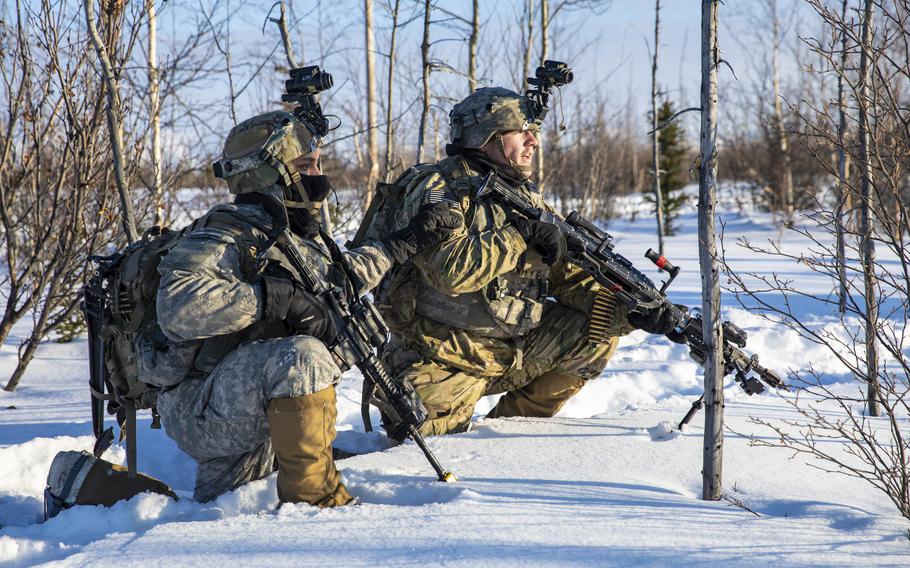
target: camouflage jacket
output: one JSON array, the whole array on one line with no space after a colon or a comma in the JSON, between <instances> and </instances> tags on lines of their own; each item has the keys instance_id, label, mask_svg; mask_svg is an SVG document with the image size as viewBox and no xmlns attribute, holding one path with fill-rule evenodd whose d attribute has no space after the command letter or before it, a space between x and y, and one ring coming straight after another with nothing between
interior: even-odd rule
<instances>
[{"instance_id":1,"label":"camouflage jacket","mask_svg":"<svg viewBox=\"0 0 910 568\"><path fill-rule=\"evenodd\" d=\"M413 260L394 270L378 289L377 302L398 338L425 356L468 370L490 375L500 374L508 368L523 337L540 324L546 302L556 301L589 314L593 300L600 287L576 267L566 264L547 268L536 251L529 250L519 233L508 221L508 212L496 201L473 198L484 173L462 157L452 157L434 165L415 166L399 183L407 185L400 213L394 221L395 228L404 226L422 204L443 199L459 202L466 213L466 231L421 252ZM548 207L534 184L528 183L519 188L539 207ZM623 317L613 322L614 336L626 332Z\"/></svg>"},{"instance_id":2,"label":"camouflage jacket","mask_svg":"<svg viewBox=\"0 0 910 568\"><path fill-rule=\"evenodd\" d=\"M282 322L263 322L264 300L261 284L257 282L265 263L256 259L272 223L271 218L260 206L251 204L227 204L217 206L204 216L162 260L158 267L161 276L156 305L159 325L166 336L178 346L184 346L194 351L191 374L206 375L228 353L242 343L265 338L291 335ZM376 285L393 263L380 245L368 245L343 253L365 288L357 293L366 293ZM321 276L346 286L347 280L332 264L328 248L321 241L301 239L294 235L295 242L306 260ZM270 247L266 259L277 261L292 274L296 272L277 247Z\"/></svg>"}]
</instances>

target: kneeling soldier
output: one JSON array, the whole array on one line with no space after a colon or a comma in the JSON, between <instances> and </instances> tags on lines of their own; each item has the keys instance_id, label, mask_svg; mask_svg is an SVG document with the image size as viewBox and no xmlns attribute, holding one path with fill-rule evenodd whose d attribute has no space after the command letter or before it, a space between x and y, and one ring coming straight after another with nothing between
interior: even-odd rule
<instances>
[{"instance_id":1,"label":"kneeling soldier","mask_svg":"<svg viewBox=\"0 0 910 568\"><path fill-rule=\"evenodd\" d=\"M439 241L462 222L460 213L450 207L424 208L406 228L385 239L343 253L354 270L353 278L333 264L332 255L342 254L320 226L319 210L330 191L329 181L320 172L318 138L293 113L270 112L237 124L226 139L222 160L216 164L216 173L226 179L236 202L217 206L187 228L184 236L159 264L161 278L157 298L158 322L172 346L171 353L182 358L189 370L158 396L158 408L167 434L199 463L194 497L203 502L278 469L278 495L281 502L305 502L325 508L352 502L334 464L331 445L335 437L336 403L335 387L342 374L329 349L337 331L327 309L303 288L280 243L276 245L276 229L290 226L293 243L310 265L324 278L352 294L363 294L373 287L393 264L409 259L419 248Z\"/></svg>"},{"instance_id":2,"label":"kneeling soldier","mask_svg":"<svg viewBox=\"0 0 910 568\"><path fill-rule=\"evenodd\" d=\"M539 189L529 180L540 127L523 96L503 88L481 88L456 105L451 113L451 143L447 148L448 157L436 164L420 164L405 172L387 193L400 192L401 206L381 221L391 230L404 226L428 203L457 203L465 213L466 229L425 250L390 273L376 291L377 303L394 332L393 342L384 357L392 370L412 383L431 416L421 429L426 434L441 434L463 431L469 424L476 403L482 396L504 393L487 417L551 417L590 380L599 376L616 347L618 337L633 330L611 293L564 260L569 244L554 225L516 216L499 202L476 194L490 171L528 197L538 207L547 208ZM589 337L592 309L600 315L595 339ZM662 323L637 321L635 326L651 331ZM377 233L365 224L359 234Z\"/></svg>"}]
</instances>

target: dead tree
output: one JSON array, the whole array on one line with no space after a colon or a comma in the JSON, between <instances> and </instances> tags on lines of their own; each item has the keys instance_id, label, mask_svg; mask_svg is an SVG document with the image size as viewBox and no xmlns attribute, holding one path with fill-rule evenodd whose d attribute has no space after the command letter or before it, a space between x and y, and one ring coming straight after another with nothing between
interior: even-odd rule
<instances>
[{"instance_id":1,"label":"dead tree","mask_svg":"<svg viewBox=\"0 0 910 568\"><path fill-rule=\"evenodd\" d=\"M120 202L122 221L125 235L128 241L132 242L138 239L132 203L129 194L128 184L124 171L123 133L121 123L121 104L118 79L119 71L115 72L108 46L103 44L95 23L94 8L94 0L85 0L84 7L89 37L97 55L103 75L107 102L106 113L111 146L114 171ZM115 25L115 19L123 14L114 14L109 16L108 21L109 25ZM114 4L111 9L122 10L122 6Z\"/></svg>"},{"instance_id":2,"label":"dead tree","mask_svg":"<svg viewBox=\"0 0 910 568\"><path fill-rule=\"evenodd\" d=\"M705 390L705 421L703 467L703 500L720 500L722 491L723 407L724 409L723 384L724 379L720 311L720 288L715 228L717 159L717 68L720 60L717 39L718 0L702 0L702 13L701 28L702 38L701 123L698 212L699 216L699 254L702 288L702 314L704 325L705 362L704 366Z\"/></svg>"},{"instance_id":3,"label":"dead tree","mask_svg":"<svg viewBox=\"0 0 910 568\"><path fill-rule=\"evenodd\" d=\"M838 310L841 315L846 314L847 300L846 251L844 225L844 210L850 191L847 185L848 181L846 142L847 123L846 106L846 90L844 82L848 59L847 46L848 33L844 30L840 30L840 66L837 72L837 97L838 119L837 152L838 158L836 208L834 221L835 227L838 292ZM841 9L841 21L846 23L847 7L847 0L842 0Z\"/></svg>"},{"instance_id":4,"label":"dead tree","mask_svg":"<svg viewBox=\"0 0 910 568\"><path fill-rule=\"evenodd\" d=\"M163 180L160 117L161 112L160 101L160 81L157 57L157 21L155 0L147 0L146 5L148 28L148 49L147 53L148 65L149 97L149 113L152 133L151 160L152 172L151 197L154 203L154 225L160 225L164 224L166 209L163 198Z\"/></svg>"},{"instance_id":5,"label":"dead tree","mask_svg":"<svg viewBox=\"0 0 910 568\"><path fill-rule=\"evenodd\" d=\"M431 0L424 0L423 36L421 47L422 81L422 106L420 118L416 157L416 161L419 163L423 162L426 143L426 132L430 109L431 100L430 85L430 79L431 63L429 59L430 46Z\"/></svg>"},{"instance_id":6,"label":"dead tree","mask_svg":"<svg viewBox=\"0 0 910 568\"><path fill-rule=\"evenodd\" d=\"M480 24L479 9L479 0L473 0L472 5L472 10L471 31L469 41L468 74L468 80L469 94L477 88L477 71L476 67L477 53L477 49L479 41Z\"/></svg>"},{"instance_id":7,"label":"dead tree","mask_svg":"<svg viewBox=\"0 0 910 568\"><path fill-rule=\"evenodd\" d=\"M651 71L651 131L653 189L655 201L655 209L657 221L657 229L659 252L662 256L664 252L664 240L665 230L664 225L663 202L660 180L660 166L658 118L658 99L659 95L657 83L657 77L659 46L660 0L655 0L654 42Z\"/></svg>"},{"instance_id":8,"label":"dead tree","mask_svg":"<svg viewBox=\"0 0 910 568\"><path fill-rule=\"evenodd\" d=\"M795 207L795 203L791 161L788 136L785 125L782 108L782 97L780 85L780 21L777 6L777 0L768 0L768 10L770 14L772 33L772 86L774 102L774 124L777 136L777 141L780 158L780 189L786 223L792 223Z\"/></svg>"},{"instance_id":9,"label":"dead tree","mask_svg":"<svg viewBox=\"0 0 910 568\"><path fill-rule=\"evenodd\" d=\"M549 56L549 35L550 19L549 0L541 0L541 9L540 14L541 22L541 49L540 64L543 65L543 63ZM538 140L539 146L536 153L537 179L538 185L542 191L545 185L545 162L546 160L544 152L544 132L542 128L538 136Z\"/></svg>"},{"instance_id":10,"label":"dead tree","mask_svg":"<svg viewBox=\"0 0 910 568\"><path fill-rule=\"evenodd\" d=\"M396 43L399 19L400 0L395 0L394 4L391 9L392 24L388 57L388 67L386 97L386 121L385 156L384 164L385 170L384 178L386 183L391 183L394 169L393 161L394 151L394 133L393 112L394 90L394 75L396 64Z\"/></svg>"},{"instance_id":11,"label":"dead tree","mask_svg":"<svg viewBox=\"0 0 910 568\"><path fill-rule=\"evenodd\" d=\"M870 416L879 416L878 391L878 348L876 334L878 323L878 306L875 259L875 246L872 215L873 167L870 152L870 116L872 96L872 75L874 63L870 61L872 57L872 40L873 0L864 0L862 27L862 40L860 54L860 83L858 104L859 114L858 136L860 149L861 187L861 223L860 232L863 274L865 286L866 370L868 385L867 406Z\"/></svg>"},{"instance_id":12,"label":"dead tree","mask_svg":"<svg viewBox=\"0 0 910 568\"><path fill-rule=\"evenodd\" d=\"M375 57L375 44L373 30L373 0L364 0L365 28L366 81L367 85L366 101L367 107L367 148L369 171L365 196L365 200L369 202L374 186L378 180L379 170L379 161L377 116Z\"/></svg>"}]
</instances>

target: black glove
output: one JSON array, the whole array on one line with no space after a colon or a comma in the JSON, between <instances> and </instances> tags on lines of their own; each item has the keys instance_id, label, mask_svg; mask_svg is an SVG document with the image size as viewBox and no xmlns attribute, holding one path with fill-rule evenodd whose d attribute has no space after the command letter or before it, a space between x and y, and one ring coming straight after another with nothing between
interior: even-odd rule
<instances>
[{"instance_id":1,"label":"black glove","mask_svg":"<svg viewBox=\"0 0 910 568\"><path fill-rule=\"evenodd\" d=\"M264 275L260 281L262 285L265 302L263 319L267 321L285 321L298 333L309 335L318 338L326 343L331 343L337 335L335 320L326 306L297 283L286 277L270 275Z\"/></svg>"},{"instance_id":2,"label":"black glove","mask_svg":"<svg viewBox=\"0 0 910 568\"><path fill-rule=\"evenodd\" d=\"M558 227L553 224L537 220L531 220L521 217L514 217L511 221L513 227L518 231L529 247L533 248L541 255L543 262L550 267L564 260L567 252L567 242L565 237Z\"/></svg>"},{"instance_id":3,"label":"black glove","mask_svg":"<svg viewBox=\"0 0 910 568\"><path fill-rule=\"evenodd\" d=\"M628 314L627 318L630 325L637 329L643 330L649 333L665 335L673 341L677 343L684 343L686 339L680 334L674 333L673 330L679 322L675 320L671 312L666 304L661 305L644 313L634 312ZM685 312L689 308L681 305L674 305L679 309Z\"/></svg>"},{"instance_id":4,"label":"black glove","mask_svg":"<svg viewBox=\"0 0 910 568\"><path fill-rule=\"evenodd\" d=\"M399 264L407 261L423 248L437 244L446 240L463 227L464 223L464 215L460 208L457 204L449 202L440 202L435 204L427 204L421 207L417 214L405 228L391 234L383 243L394 259Z\"/></svg>"}]
</instances>

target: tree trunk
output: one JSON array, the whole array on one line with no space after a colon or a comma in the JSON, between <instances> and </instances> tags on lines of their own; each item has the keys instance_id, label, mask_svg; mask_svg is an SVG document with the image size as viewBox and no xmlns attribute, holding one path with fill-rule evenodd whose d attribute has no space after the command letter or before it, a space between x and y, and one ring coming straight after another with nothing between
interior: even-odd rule
<instances>
[{"instance_id":1,"label":"tree trunk","mask_svg":"<svg viewBox=\"0 0 910 568\"><path fill-rule=\"evenodd\" d=\"M664 225L663 198L661 191L658 119L658 99L657 76L659 45L659 26L660 0L655 0L654 50L651 69L652 73L651 96L652 118L652 140L653 188L655 199L659 253L664 255L664 235L666 234Z\"/></svg>"},{"instance_id":2,"label":"tree trunk","mask_svg":"<svg viewBox=\"0 0 910 568\"><path fill-rule=\"evenodd\" d=\"M721 499L722 481L723 414L724 405L723 390L723 363L720 312L719 272L716 257L715 211L716 205L717 147L717 68L719 57L717 38L717 22L718 0L702 0L702 56L700 165L699 174L699 252L702 286L702 315L704 324L703 335L706 359L704 366L705 392L705 420L703 470L703 500L717 500Z\"/></svg>"},{"instance_id":3,"label":"tree trunk","mask_svg":"<svg viewBox=\"0 0 910 568\"><path fill-rule=\"evenodd\" d=\"M476 65L480 26L479 11L479 0L473 0L473 5L471 31L469 42L468 80L469 94L477 88L477 72Z\"/></svg>"},{"instance_id":4,"label":"tree trunk","mask_svg":"<svg viewBox=\"0 0 910 568\"><path fill-rule=\"evenodd\" d=\"M121 106L117 78L114 73L110 56L102 42L95 24L94 15L94 0L86 0L84 5L88 31L91 42L95 50L101 65L107 98L106 114L114 164L114 172L120 200L122 223L127 240L132 243L138 239L138 234L135 227L134 215L124 171L124 159L122 137L122 127L120 122ZM111 25L115 24L112 18Z\"/></svg>"},{"instance_id":5,"label":"tree trunk","mask_svg":"<svg viewBox=\"0 0 910 568\"><path fill-rule=\"evenodd\" d=\"M873 0L865 0L862 28L862 46L860 58L859 138L861 169L861 222L860 235L864 281L865 303L866 380L868 385L867 406L869 416L879 416L878 349L876 331L878 323L877 282L875 271L875 246L873 238L872 199L873 178L872 161L869 150L870 124L869 114L872 95L871 83L872 79L872 34Z\"/></svg>"},{"instance_id":6,"label":"tree trunk","mask_svg":"<svg viewBox=\"0 0 910 568\"><path fill-rule=\"evenodd\" d=\"M519 81L519 92L524 84L524 80L529 76L530 70L530 63L533 46L534 16L534 0L526 0L526 27L527 35L524 54L522 62L523 66Z\"/></svg>"},{"instance_id":7,"label":"tree trunk","mask_svg":"<svg viewBox=\"0 0 910 568\"><path fill-rule=\"evenodd\" d=\"M847 183L847 157L845 148L847 127L846 106L846 91L844 83L847 61L847 29L841 29L841 63L838 72L838 112L839 116L838 133L838 178L835 216L836 248L836 265L838 284L839 314L846 314L847 293L846 260L844 221L844 208L849 190ZM842 0L841 13L841 25L846 27L847 0Z\"/></svg>"},{"instance_id":8,"label":"tree trunk","mask_svg":"<svg viewBox=\"0 0 910 568\"><path fill-rule=\"evenodd\" d=\"M422 109L419 127L417 153L416 162L422 163L426 144L426 131L430 105L430 86L429 82L430 68L429 58L430 38L430 28L431 0L425 0L424 5L424 17L423 38L421 46L422 64L422 84L423 90Z\"/></svg>"},{"instance_id":9,"label":"tree trunk","mask_svg":"<svg viewBox=\"0 0 910 568\"><path fill-rule=\"evenodd\" d=\"M780 66L779 62L780 40L780 25L777 8L777 0L769 0L769 6L771 14L772 32L772 80L774 103L775 126L778 139L778 148L780 155L781 179L781 194L785 219L788 224L792 223L795 208L791 161L789 150L789 144L784 122L782 108L782 99L780 87Z\"/></svg>"},{"instance_id":10,"label":"tree trunk","mask_svg":"<svg viewBox=\"0 0 910 568\"><path fill-rule=\"evenodd\" d=\"M548 33L550 21L549 4L549 0L541 0L541 10L540 14L541 20L541 50L540 65L549 57L549 40ZM545 184L545 167L544 144L544 132L542 128L538 137L539 146L536 154L537 156L536 164L537 168L537 183L542 192Z\"/></svg>"},{"instance_id":11,"label":"tree trunk","mask_svg":"<svg viewBox=\"0 0 910 568\"><path fill-rule=\"evenodd\" d=\"M294 68L298 67L294 54L293 47L289 34L289 30L287 24L287 17L286 4L283 0L279 3L280 13L279 19L277 23L282 40L286 58L289 68Z\"/></svg>"},{"instance_id":12,"label":"tree trunk","mask_svg":"<svg viewBox=\"0 0 910 568\"><path fill-rule=\"evenodd\" d=\"M392 173L394 169L393 160L394 159L393 148L394 126L392 120L393 117L394 73L396 62L396 45L400 0L395 0L392 15L392 26L389 53L387 85L386 119L385 180L389 184L392 180Z\"/></svg>"},{"instance_id":13,"label":"tree trunk","mask_svg":"<svg viewBox=\"0 0 910 568\"><path fill-rule=\"evenodd\" d=\"M159 72L157 62L157 24L155 0L147 0L148 42L149 109L152 131L151 152L152 164L152 184L151 193L154 206L154 225L164 225L167 215L163 195L163 181L160 118L160 93Z\"/></svg>"},{"instance_id":14,"label":"tree trunk","mask_svg":"<svg viewBox=\"0 0 910 568\"><path fill-rule=\"evenodd\" d=\"M377 129L377 112L375 66L375 49L373 31L373 5L372 0L364 0L365 24L366 77L367 89L367 149L369 170L366 191L366 199L368 202L378 179L379 169L378 134Z\"/></svg>"}]
</instances>

